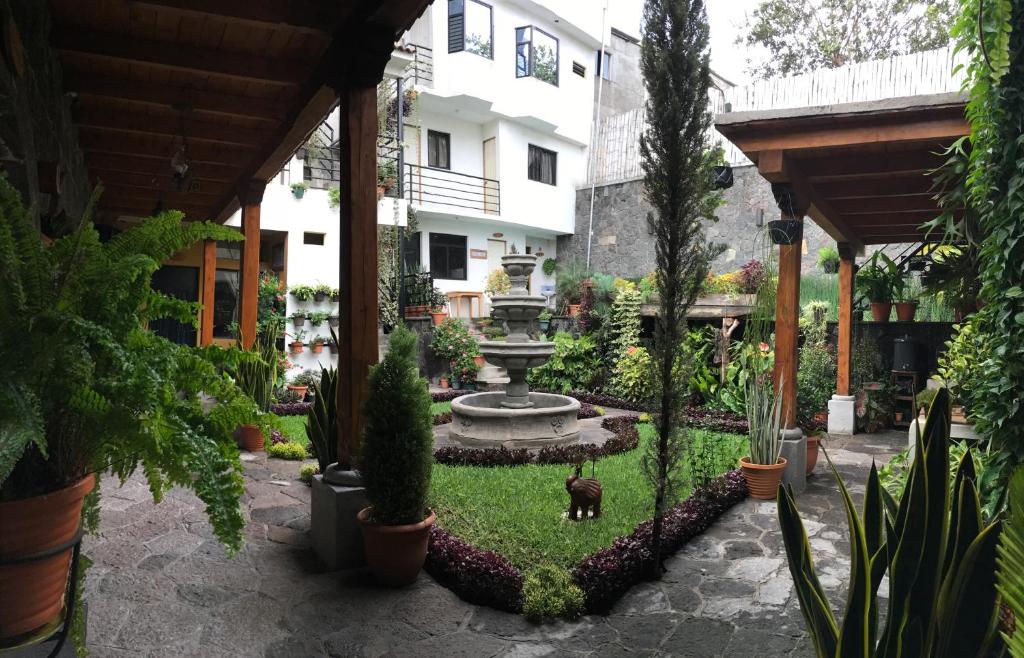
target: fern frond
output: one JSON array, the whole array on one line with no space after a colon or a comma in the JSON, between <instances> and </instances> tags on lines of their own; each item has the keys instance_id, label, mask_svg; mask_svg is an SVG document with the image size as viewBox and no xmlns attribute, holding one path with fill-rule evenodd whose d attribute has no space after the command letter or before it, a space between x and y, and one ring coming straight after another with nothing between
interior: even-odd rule
<instances>
[{"instance_id":1,"label":"fern frond","mask_svg":"<svg viewBox=\"0 0 1024 658\"><path fill-rule=\"evenodd\" d=\"M29 446L35 445L45 458L47 452L43 422L38 401L32 392L22 388L15 387L12 382L0 382L0 485L2 485Z\"/></svg>"}]
</instances>

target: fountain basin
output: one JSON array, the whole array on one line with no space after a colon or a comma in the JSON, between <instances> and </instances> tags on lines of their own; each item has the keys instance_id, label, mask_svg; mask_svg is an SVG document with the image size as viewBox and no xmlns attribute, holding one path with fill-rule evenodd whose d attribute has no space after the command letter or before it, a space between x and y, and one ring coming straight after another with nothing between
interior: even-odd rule
<instances>
[{"instance_id":1,"label":"fountain basin","mask_svg":"<svg viewBox=\"0 0 1024 658\"><path fill-rule=\"evenodd\" d=\"M452 440L463 447L478 448L521 448L534 449L550 446L559 446L578 442L580 435L577 417L580 404L577 400L562 395L532 392L528 394L530 406L526 408L509 408L502 406L506 394L501 392L489 392L468 395L456 398L451 402L452 420L449 435Z\"/></svg>"}]
</instances>

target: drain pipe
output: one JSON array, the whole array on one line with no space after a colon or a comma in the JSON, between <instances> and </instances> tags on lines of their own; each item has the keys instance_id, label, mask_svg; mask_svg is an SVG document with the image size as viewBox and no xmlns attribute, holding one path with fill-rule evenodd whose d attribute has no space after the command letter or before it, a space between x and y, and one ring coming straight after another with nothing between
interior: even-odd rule
<instances>
[{"instance_id":1,"label":"drain pipe","mask_svg":"<svg viewBox=\"0 0 1024 658\"><path fill-rule=\"evenodd\" d=\"M604 57L605 53L606 25L609 0L605 0L602 17L601 48L599 55L597 100L596 105L596 115L592 132L590 151L590 163L591 197L589 207L589 214L587 238L586 263L586 269L590 269L593 234L593 220L596 189L596 168L595 145L601 117L601 105L605 62Z\"/></svg>"}]
</instances>

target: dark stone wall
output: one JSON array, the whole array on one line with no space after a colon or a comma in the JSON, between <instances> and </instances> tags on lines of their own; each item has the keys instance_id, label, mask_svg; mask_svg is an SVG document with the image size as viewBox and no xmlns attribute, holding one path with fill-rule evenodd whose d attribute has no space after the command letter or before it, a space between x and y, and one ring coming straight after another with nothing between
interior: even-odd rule
<instances>
[{"instance_id":1,"label":"dark stone wall","mask_svg":"<svg viewBox=\"0 0 1024 658\"><path fill-rule=\"evenodd\" d=\"M30 208L34 220L49 235L59 234L68 227L69 222L81 218L91 193L85 165L71 117L70 100L64 93L62 72L57 56L50 43L49 3L38 0L0 0L0 21L3 25L0 54L0 166L10 181L22 194L25 205ZM44 193L40 188L39 163L56 163L60 168L61 185L59 194Z\"/></svg>"}]
</instances>

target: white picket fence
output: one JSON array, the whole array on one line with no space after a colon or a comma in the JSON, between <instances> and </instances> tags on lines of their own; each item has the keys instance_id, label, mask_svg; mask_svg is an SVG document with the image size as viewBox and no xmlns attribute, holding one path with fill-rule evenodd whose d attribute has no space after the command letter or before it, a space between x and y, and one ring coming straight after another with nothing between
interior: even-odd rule
<instances>
[{"instance_id":1,"label":"white picket fence","mask_svg":"<svg viewBox=\"0 0 1024 658\"><path fill-rule=\"evenodd\" d=\"M709 101L714 113L812 107L961 91L963 79L962 71L953 72L956 66L963 59L954 55L951 47L936 50L857 64L790 77L764 80L728 89L723 94L715 93ZM590 154L592 179L598 185L641 177L638 139L647 126L644 107L602 119ZM724 147L727 162L736 166L750 163L739 149L712 130L711 141Z\"/></svg>"}]
</instances>

